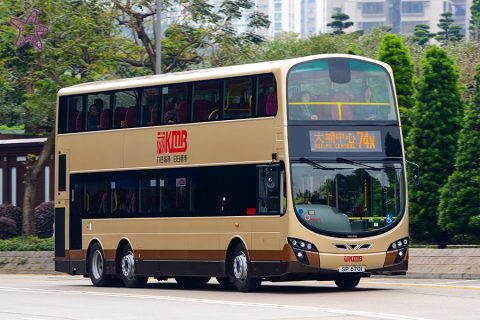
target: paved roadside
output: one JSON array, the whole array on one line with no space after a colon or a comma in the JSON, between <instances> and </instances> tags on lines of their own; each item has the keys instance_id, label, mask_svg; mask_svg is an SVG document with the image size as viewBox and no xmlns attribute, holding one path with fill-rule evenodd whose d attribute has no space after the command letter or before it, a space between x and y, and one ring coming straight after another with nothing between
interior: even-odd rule
<instances>
[{"instance_id":1,"label":"paved roadside","mask_svg":"<svg viewBox=\"0 0 480 320\"><path fill-rule=\"evenodd\" d=\"M414 248L409 250L409 270L405 276L397 276L408 278L434 278L457 279L480 279L480 248L475 248L467 249L463 248L453 249L420 249ZM30 251L26 252L0 252L0 274L56 274L53 259L54 253L49 251L43 252Z\"/></svg>"}]
</instances>

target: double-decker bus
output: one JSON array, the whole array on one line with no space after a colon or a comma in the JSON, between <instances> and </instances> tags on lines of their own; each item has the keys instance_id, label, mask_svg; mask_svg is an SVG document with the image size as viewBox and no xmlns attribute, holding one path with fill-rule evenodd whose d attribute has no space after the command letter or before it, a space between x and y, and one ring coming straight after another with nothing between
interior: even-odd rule
<instances>
[{"instance_id":1,"label":"double-decker bus","mask_svg":"<svg viewBox=\"0 0 480 320\"><path fill-rule=\"evenodd\" d=\"M317 55L294 59L83 84L62 89L58 93L55 194L55 271L89 277L95 286L107 286L119 282L128 287L143 287L149 278L161 280L175 279L178 283L191 285L205 283L214 276L221 285L234 285L242 292L257 290L263 281L290 281L305 280L334 281L339 288L355 288L361 278L376 274L402 274L408 269L408 220L405 157L392 71L388 65L374 60L352 55Z\"/></svg>"}]
</instances>

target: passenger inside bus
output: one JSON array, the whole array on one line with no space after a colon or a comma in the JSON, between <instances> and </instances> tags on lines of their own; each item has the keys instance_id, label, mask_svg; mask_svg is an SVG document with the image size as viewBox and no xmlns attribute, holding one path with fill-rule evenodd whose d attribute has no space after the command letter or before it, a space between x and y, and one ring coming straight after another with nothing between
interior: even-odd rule
<instances>
[{"instance_id":1,"label":"passenger inside bus","mask_svg":"<svg viewBox=\"0 0 480 320\"><path fill-rule=\"evenodd\" d=\"M178 117L177 119L178 114L178 110L180 105L180 99L178 98L174 98L172 101L173 108L165 112L165 123L177 123L178 121Z\"/></svg>"},{"instance_id":2,"label":"passenger inside bus","mask_svg":"<svg viewBox=\"0 0 480 320\"><path fill-rule=\"evenodd\" d=\"M290 120L318 120L318 116L313 110L310 105L306 104L295 104L297 105L292 105L290 113ZM298 96L294 95L293 100L298 100L298 102L310 102L311 97L309 91L302 91Z\"/></svg>"},{"instance_id":3,"label":"passenger inside bus","mask_svg":"<svg viewBox=\"0 0 480 320\"><path fill-rule=\"evenodd\" d=\"M367 105L361 106L363 105L357 105L354 109L354 114L357 120L371 120L378 119L379 113L378 106ZM375 102L373 96L371 87L367 85L363 85L357 98L357 101L362 102L370 103Z\"/></svg>"},{"instance_id":4,"label":"passenger inside bus","mask_svg":"<svg viewBox=\"0 0 480 320\"><path fill-rule=\"evenodd\" d=\"M92 104L89 109L88 125L88 129L91 130L96 130L99 128L100 122L100 114L98 108L95 104Z\"/></svg>"}]
</instances>

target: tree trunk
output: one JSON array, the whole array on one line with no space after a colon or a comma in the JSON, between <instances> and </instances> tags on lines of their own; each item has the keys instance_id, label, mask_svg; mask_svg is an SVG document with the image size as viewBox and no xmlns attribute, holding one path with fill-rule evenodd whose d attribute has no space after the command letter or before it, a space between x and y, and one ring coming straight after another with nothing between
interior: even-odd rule
<instances>
[{"instance_id":1,"label":"tree trunk","mask_svg":"<svg viewBox=\"0 0 480 320\"><path fill-rule=\"evenodd\" d=\"M48 159L53 150L55 138L55 130L54 128L45 143L36 162L35 159L27 159L26 173L24 179L24 196L23 211L22 234L24 238L35 234L35 218L34 213L36 198L36 186L40 175L43 170Z\"/></svg>"}]
</instances>

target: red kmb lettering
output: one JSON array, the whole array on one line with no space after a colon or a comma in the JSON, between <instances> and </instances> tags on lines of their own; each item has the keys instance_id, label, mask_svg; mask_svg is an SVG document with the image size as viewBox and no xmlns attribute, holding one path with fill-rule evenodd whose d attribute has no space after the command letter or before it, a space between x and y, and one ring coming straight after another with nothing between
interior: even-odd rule
<instances>
[{"instance_id":1,"label":"red kmb lettering","mask_svg":"<svg viewBox=\"0 0 480 320\"><path fill-rule=\"evenodd\" d=\"M344 262L360 262L364 259L363 258L362 256L344 256Z\"/></svg>"},{"instance_id":2,"label":"red kmb lettering","mask_svg":"<svg viewBox=\"0 0 480 320\"><path fill-rule=\"evenodd\" d=\"M177 153L186 152L188 147L187 140L188 134L186 130L178 130L174 131L157 132L157 154L168 153Z\"/></svg>"}]
</instances>

